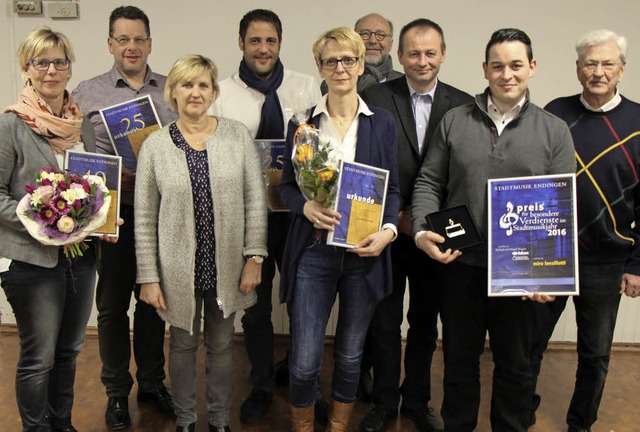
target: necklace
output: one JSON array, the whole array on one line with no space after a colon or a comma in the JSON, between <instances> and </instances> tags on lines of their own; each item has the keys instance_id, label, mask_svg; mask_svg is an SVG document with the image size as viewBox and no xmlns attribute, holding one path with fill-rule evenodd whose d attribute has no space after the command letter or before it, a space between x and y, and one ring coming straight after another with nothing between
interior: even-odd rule
<instances>
[{"instance_id":1,"label":"necklace","mask_svg":"<svg viewBox=\"0 0 640 432\"><path fill-rule=\"evenodd\" d=\"M183 136L189 145L193 148L197 150L203 150L206 146L206 141L208 137L212 134L216 124L215 119L213 122L209 121L204 130L198 133L193 133L188 131L182 122L182 128L180 128Z\"/></svg>"}]
</instances>

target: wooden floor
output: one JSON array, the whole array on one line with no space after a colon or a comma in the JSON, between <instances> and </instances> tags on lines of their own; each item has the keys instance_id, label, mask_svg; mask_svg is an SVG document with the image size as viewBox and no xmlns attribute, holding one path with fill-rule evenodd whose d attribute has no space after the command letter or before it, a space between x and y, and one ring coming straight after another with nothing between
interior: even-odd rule
<instances>
[{"instance_id":1,"label":"wooden floor","mask_svg":"<svg viewBox=\"0 0 640 432\"><path fill-rule=\"evenodd\" d=\"M606 388L600 411L599 419L592 432L640 432L640 350L621 348L613 354ZM573 386L576 358L575 352L571 348L559 347L549 350L545 358L539 388L543 398L538 414L538 423L529 430L535 432L566 432L564 417ZM78 359L75 404L73 414L73 423L80 432L109 432L103 420L106 398L99 378L100 366L97 336L89 334L85 346ZM280 431L285 432L289 430L289 417L286 388L278 388L268 413L260 423L250 426L241 424L238 415L240 404L250 390L247 380L249 365L240 336L235 343L234 359L236 367L234 373L234 390L231 411L231 431ZM18 339L15 331L0 332L0 431L7 432L19 431L21 426L15 403L14 382L15 367L18 357ZM129 432L167 432L175 430L175 422L164 418L146 407L137 405L134 386L129 402L133 424ZM490 390L491 358L488 352L481 360L483 390L478 432L489 432L488 407ZM439 407L442 397L442 352L439 348L434 357L433 370L433 408ZM197 431L207 431L206 405L204 399L204 377L199 382ZM330 344L325 353L325 366L321 372L325 395L329 395L330 369ZM399 417L387 430L391 432L415 432L412 422ZM351 430L356 431L360 421L370 408L370 404L357 402ZM286 349L286 339L278 339L277 358L281 358ZM200 350L198 373L202 376L204 369L204 359Z\"/></svg>"}]
</instances>

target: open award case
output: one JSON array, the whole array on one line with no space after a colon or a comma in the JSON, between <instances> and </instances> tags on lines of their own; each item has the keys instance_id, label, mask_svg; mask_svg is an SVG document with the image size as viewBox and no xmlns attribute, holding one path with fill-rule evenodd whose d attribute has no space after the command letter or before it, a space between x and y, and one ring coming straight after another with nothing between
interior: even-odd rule
<instances>
[{"instance_id":1,"label":"open award case","mask_svg":"<svg viewBox=\"0 0 640 432\"><path fill-rule=\"evenodd\" d=\"M429 214L425 218L431 231L438 233L446 240L438 245L441 251L452 250L459 250L482 243L482 239L470 213L467 205L460 205Z\"/></svg>"}]
</instances>

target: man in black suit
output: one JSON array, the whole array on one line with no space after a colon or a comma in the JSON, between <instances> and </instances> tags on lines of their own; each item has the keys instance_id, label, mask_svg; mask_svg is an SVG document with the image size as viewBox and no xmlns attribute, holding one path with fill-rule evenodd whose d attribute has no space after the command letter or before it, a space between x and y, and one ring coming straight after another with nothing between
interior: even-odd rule
<instances>
[{"instance_id":1,"label":"man in black suit","mask_svg":"<svg viewBox=\"0 0 640 432\"><path fill-rule=\"evenodd\" d=\"M424 158L429 141L441 119L448 110L474 101L471 96L438 80L437 75L445 59L446 49L443 31L439 25L427 19L417 19L404 26L400 33L398 58L404 69L405 76L364 90L362 96L367 103L387 109L394 115L398 126L398 163L402 201L398 222L399 236L391 247L394 277L393 293L379 304L370 327L369 340L373 360L374 382L372 397L375 406L361 423L361 432L383 432L391 420L396 417L401 394L403 399L401 413L413 421L420 432L442 431L442 426L428 406L430 398L430 371L432 358L438 336L437 319L439 308L437 274L437 263L416 247L411 234L410 209L414 182ZM399 388L401 368L401 326L403 319L403 300L407 277L409 281L410 303L407 316L409 324L405 353L405 379Z\"/></svg>"}]
</instances>

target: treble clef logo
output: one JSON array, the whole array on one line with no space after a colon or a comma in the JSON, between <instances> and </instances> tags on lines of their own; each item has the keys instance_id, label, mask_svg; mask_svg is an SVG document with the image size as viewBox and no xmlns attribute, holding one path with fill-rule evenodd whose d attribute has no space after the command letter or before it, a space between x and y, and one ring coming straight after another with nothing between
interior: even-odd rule
<instances>
[{"instance_id":1,"label":"treble clef logo","mask_svg":"<svg viewBox=\"0 0 640 432\"><path fill-rule=\"evenodd\" d=\"M499 226L505 230L507 236L511 236L513 233L512 225L513 226L518 223L519 218L518 214L513 211L514 205L509 201L506 206L508 212L502 215L499 221Z\"/></svg>"}]
</instances>

